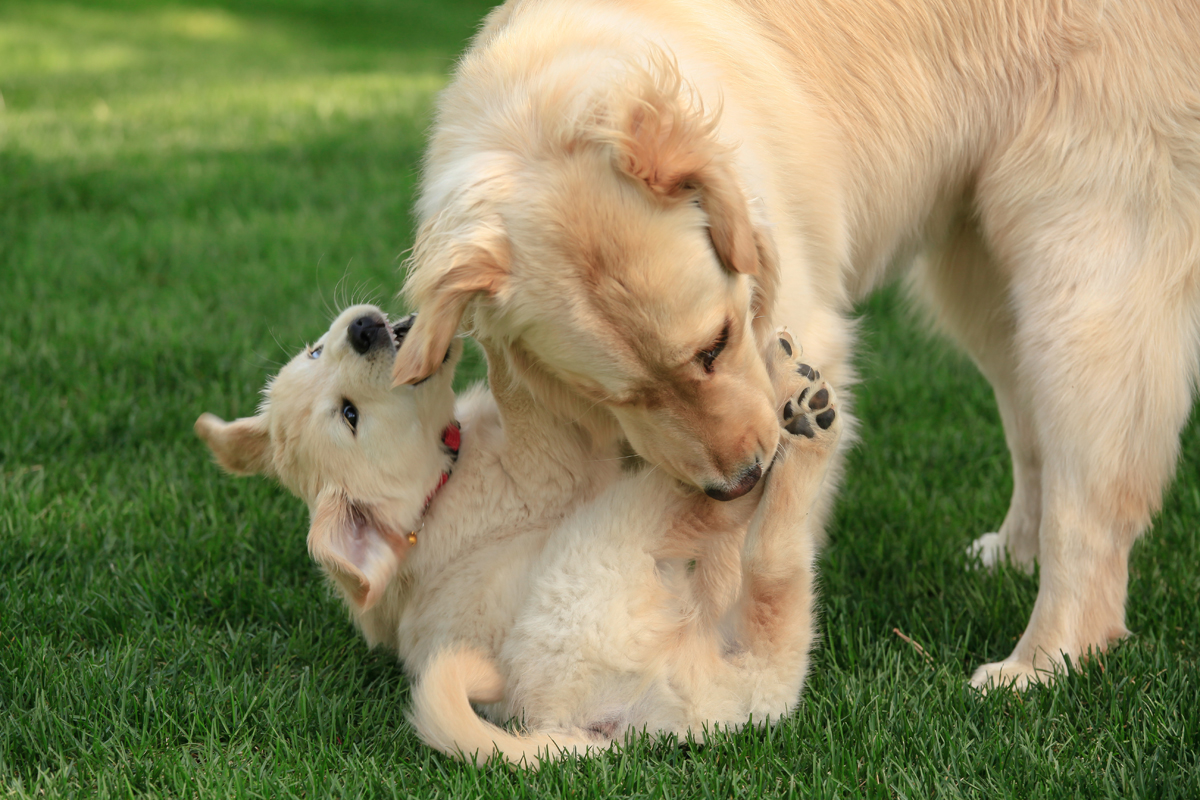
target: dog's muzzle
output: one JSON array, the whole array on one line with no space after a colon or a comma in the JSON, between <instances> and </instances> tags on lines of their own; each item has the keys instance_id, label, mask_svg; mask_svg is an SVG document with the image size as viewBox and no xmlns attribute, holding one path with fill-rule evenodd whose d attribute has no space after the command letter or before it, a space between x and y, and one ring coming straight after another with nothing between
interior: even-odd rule
<instances>
[{"instance_id":1,"label":"dog's muzzle","mask_svg":"<svg viewBox=\"0 0 1200 800\"><path fill-rule=\"evenodd\" d=\"M705 490L705 494L714 499L721 501L729 501L745 495L753 489L763 475L763 468L761 464L757 463L744 472L736 484L731 487L711 487Z\"/></svg>"}]
</instances>

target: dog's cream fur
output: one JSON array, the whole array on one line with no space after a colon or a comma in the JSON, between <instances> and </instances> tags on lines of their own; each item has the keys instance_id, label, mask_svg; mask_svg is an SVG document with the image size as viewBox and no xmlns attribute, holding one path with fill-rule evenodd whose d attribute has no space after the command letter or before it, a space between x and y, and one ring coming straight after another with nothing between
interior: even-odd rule
<instances>
[{"instance_id":1,"label":"dog's cream fur","mask_svg":"<svg viewBox=\"0 0 1200 800\"><path fill-rule=\"evenodd\" d=\"M406 290L426 315L395 368L399 383L423 377L465 313L495 366L565 425L585 429L598 449L618 450L626 437L636 451L686 482L728 497L746 489L775 435L760 367L739 348L783 318L839 386L853 380L851 303L892 276L903 276L940 325L967 349L995 389L1013 461L1015 491L1004 525L973 545L984 564L1041 562L1040 590L1028 627L1009 658L978 668L974 686L1038 681L1123 634L1129 548L1149 524L1177 462L1179 432L1191 408L1200 350L1200 6L1192 0L831 0L513 0L492 13L439 102L418 210L422 226ZM731 349L706 376L696 364L723 318L731 323Z\"/></svg>"},{"instance_id":2,"label":"dog's cream fur","mask_svg":"<svg viewBox=\"0 0 1200 800\"><path fill-rule=\"evenodd\" d=\"M364 353L351 346L349 331L356 318L384 319L374 306L355 306L342 313L325 336L286 365L271 383L259 415L227 423L205 413L195 427L227 470L272 475L310 504L309 551L335 581L369 643L395 648L415 682L412 720L423 739L445 752L520 762L607 747L631 730L703 736L713 724L732 727L778 719L795 703L805 675L812 638L813 563L820 529L812 523L828 495L819 492L840 432L832 390L773 339L760 359L772 376L771 413L795 435L784 432L769 475L742 498L726 503L710 500L657 469L598 459L587 436L573 435L535 406L504 417L489 393L475 389L455 403L450 387L453 357L420 386L391 388L390 368L396 337L380 338ZM425 501L450 463L438 436L455 413L462 424L462 448L452 476L423 517ZM529 733L516 735L479 718L468 701L476 701L493 721L521 718ZM355 429L339 413L348 401L357 410Z\"/></svg>"}]
</instances>

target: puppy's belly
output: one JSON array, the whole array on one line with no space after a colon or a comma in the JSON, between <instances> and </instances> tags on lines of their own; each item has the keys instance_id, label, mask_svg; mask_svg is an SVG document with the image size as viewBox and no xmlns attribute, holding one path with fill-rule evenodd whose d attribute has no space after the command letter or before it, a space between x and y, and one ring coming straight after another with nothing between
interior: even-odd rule
<instances>
[{"instance_id":1,"label":"puppy's belly","mask_svg":"<svg viewBox=\"0 0 1200 800\"><path fill-rule=\"evenodd\" d=\"M545 568L535 580L530 597L505 644L501 659L509 676L508 712L537 727L603 728L605 736L635 724L660 729L663 722L684 717L682 700L667 680L686 616L686 599L673 590L677 581L667 581L647 549L668 521L667 499L660 496L640 505L628 497L611 497L593 504L556 533L544 557Z\"/></svg>"}]
</instances>

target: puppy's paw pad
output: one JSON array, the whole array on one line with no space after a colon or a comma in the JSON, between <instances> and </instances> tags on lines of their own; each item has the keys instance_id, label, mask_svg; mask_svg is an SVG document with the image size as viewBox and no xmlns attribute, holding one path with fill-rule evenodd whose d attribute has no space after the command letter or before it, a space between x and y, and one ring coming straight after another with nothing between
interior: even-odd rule
<instances>
[{"instance_id":1,"label":"puppy's paw pad","mask_svg":"<svg viewBox=\"0 0 1200 800\"><path fill-rule=\"evenodd\" d=\"M787 433L808 439L813 439L822 434L836 433L835 427L838 421L836 393L828 384L822 383L815 392L810 392L811 386L802 386L793 397L787 398L780 411L780 424Z\"/></svg>"}]
</instances>

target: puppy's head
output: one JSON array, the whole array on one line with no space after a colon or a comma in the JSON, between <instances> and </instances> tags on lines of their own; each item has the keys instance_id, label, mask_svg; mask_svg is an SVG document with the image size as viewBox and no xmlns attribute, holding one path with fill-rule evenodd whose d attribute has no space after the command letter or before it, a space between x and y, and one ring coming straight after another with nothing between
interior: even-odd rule
<instances>
[{"instance_id":1,"label":"puppy's head","mask_svg":"<svg viewBox=\"0 0 1200 800\"><path fill-rule=\"evenodd\" d=\"M642 456L714 497L729 500L750 490L772 458L779 436L760 344L769 334L767 315L777 274L769 235L752 221L749 205L734 174L730 151L715 139L715 118L696 107L669 60L622 77L617 86L574 114L546 109L529 131L508 131L505 141L531 140L509 152L488 149L451 159L435 140L423 203L427 218L416 247L406 291L422 312L410 338L422 343L400 352L394 373L398 384L421 380L435 368L437 356L470 306L476 335L513 362L511 370L550 406L564 395L580 400L563 414L575 419L579 408L608 415ZM571 97L566 91L544 96Z\"/></svg>"},{"instance_id":2,"label":"puppy's head","mask_svg":"<svg viewBox=\"0 0 1200 800\"><path fill-rule=\"evenodd\" d=\"M268 384L258 415L227 423L206 412L194 426L224 468L236 474L264 474L275 478L308 503L312 520L307 543L311 554L329 573L355 608L363 612L374 605L402 563L408 546L407 533L418 526L426 504L452 463L453 455L443 443L441 434L453 420L452 370L462 347L455 342L448 345L437 368L419 385L392 388L391 372L396 353L405 347L413 316L391 324L377 307L359 304L344 311L316 343L305 348Z\"/></svg>"}]
</instances>

